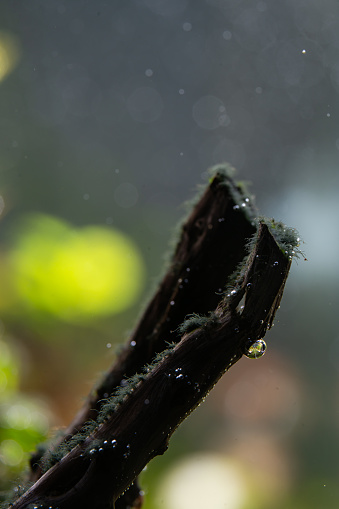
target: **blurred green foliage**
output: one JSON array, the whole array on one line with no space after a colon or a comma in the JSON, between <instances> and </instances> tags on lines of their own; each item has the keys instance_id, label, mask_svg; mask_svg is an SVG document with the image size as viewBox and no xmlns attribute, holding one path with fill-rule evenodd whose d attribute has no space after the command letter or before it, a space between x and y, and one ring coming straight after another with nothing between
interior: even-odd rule
<instances>
[{"instance_id":1,"label":"blurred green foliage","mask_svg":"<svg viewBox=\"0 0 339 509\"><path fill-rule=\"evenodd\" d=\"M10 485L10 481L15 480L21 472L27 465L29 453L34 450L36 444L46 439L48 428L48 411L43 403L22 393L19 388L19 376L20 360L14 349L4 339L0 339L0 492L6 491Z\"/></svg>"},{"instance_id":2,"label":"blurred green foliage","mask_svg":"<svg viewBox=\"0 0 339 509\"><path fill-rule=\"evenodd\" d=\"M59 319L72 322L85 321L97 316L119 313L133 304L142 289L144 278L144 267L142 259L134 242L116 229L98 226L90 226L79 229L74 228L57 218L41 214L34 214L19 221L12 235L11 247L7 253L7 263L2 267L7 273L7 283L6 296L0 289L0 307L13 306L13 302L30 313L46 313ZM12 295L12 299L8 299L8 295Z\"/></svg>"}]
</instances>

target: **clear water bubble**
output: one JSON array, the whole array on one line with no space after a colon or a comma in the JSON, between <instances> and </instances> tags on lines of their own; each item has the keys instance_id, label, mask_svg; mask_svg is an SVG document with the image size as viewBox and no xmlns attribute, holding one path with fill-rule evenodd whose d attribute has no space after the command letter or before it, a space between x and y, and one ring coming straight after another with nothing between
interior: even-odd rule
<instances>
[{"instance_id":1,"label":"clear water bubble","mask_svg":"<svg viewBox=\"0 0 339 509\"><path fill-rule=\"evenodd\" d=\"M259 358L263 356L265 352L267 347L265 341L261 339L260 339L256 341L246 349L245 353L245 356L251 359L255 359Z\"/></svg>"}]
</instances>

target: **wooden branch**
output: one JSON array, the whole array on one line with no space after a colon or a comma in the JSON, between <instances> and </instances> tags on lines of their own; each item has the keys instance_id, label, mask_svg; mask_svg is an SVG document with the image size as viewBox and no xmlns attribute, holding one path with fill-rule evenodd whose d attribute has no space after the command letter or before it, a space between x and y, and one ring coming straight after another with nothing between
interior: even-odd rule
<instances>
[{"instance_id":1,"label":"wooden branch","mask_svg":"<svg viewBox=\"0 0 339 509\"><path fill-rule=\"evenodd\" d=\"M158 289L146 309L137 327L111 368L65 432L53 446L58 447L61 441L66 442L83 427L86 422L96 419L103 402L127 379L137 373L170 343L180 340L177 329L189 314L195 313L206 314L216 308L229 278L245 255L247 241L256 231L254 206L250 197L241 186L235 183L232 178L234 171L229 166L221 165L213 169L211 181L195 205L181 228L180 237L169 267ZM47 451L46 455L42 460L39 454L32 456L30 482L36 481L43 473L42 465L51 451Z\"/></svg>"},{"instance_id":2,"label":"wooden branch","mask_svg":"<svg viewBox=\"0 0 339 509\"><path fill-rule=\"evenodd\" d=\"M229 168L217 167L208 186L181 228L181 235L168 270L129 341L102 382L90 396L62 439L41 458L36 455L32 460L31 481L36 483L11 507L18 509L33 507L56 507L63 509L78 507L96 509L115 508L141 507L142 502L135 478L152 457L163 453L174 430L199 403L227 369L238 360L257 339L261 338L270 327L279 304L290 265L292 249L297 243L294 233L273 222L268 226L255 220L253 204L243 188L233 182ZM134 383L128 380L151 362L158 352L159 360L141 376L137 376ZM56 461L58 455L63 458L44 473L51 457ZM256 232L256 236L252 242L250 255L246 257L248 240ZM238 273L228 291L224 291L237 267ZM126 384L125 397L115 393ZM202 313L205 317L184 318L193 313ZM175 347L166 352L169 343L176 343Z\"/></svg>"},{"instance_id":3,"label":"wooden branch","mask_svg":"<svg viewBox=\"0 0 339 509\"><path fill-rule=\"evenodd\" d=\"M113 508L115 502L152 458L166 450L170 436L187 415L196 407L223 374L248 351L249 346L262 336L271 325L280 301L291 261L290 256L279 246L265 223L260 223L256 239L249 257L232 291L222 297L214 312L197 328L184 334L178 344L163 357L130 392L112 414L108 413L105 419L85 441L73 449L44 475L13 505L11 509L23 509L32 504L40 507L96 509Z\"/></svg>"}]
</instances>

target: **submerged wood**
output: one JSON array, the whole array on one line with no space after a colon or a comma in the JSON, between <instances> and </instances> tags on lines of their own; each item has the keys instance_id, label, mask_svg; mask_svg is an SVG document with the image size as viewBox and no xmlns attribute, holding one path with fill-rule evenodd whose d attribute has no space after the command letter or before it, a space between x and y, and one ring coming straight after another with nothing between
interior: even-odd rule
<instances>
[{"instance_id":1,"label":"submerged wood","mask_svg":"<svg viewBox=\"0 0 339 509\"><path fill-rule=\"evenodd\" d=\"M263 337L271 326L280 302L291 262L290 258L279 245L265 222L255 221L254 209L248 196L233 181L228 171L220 167L181 228L181 234L169 267L153 298L147 307L133 334L102 382L91 395L63 438L65 443L91 419L95 420L100 412L102 423L58 462L43 474L42 462L34 460L31 479L36 483L11 506L15 509L27 508L29 504L45 507L96 509L117 508L142 505L138 487L133 483L140 472L153 457L164 452L175 429L204 398L225 371L240 359L250 344ZM140 379L114 411L105 413L104 403L125 380L139 372L159 354L168 348L168 343L176 343ZM240 262L242 265L230 291L223 293L225 288ZM205 318L188 321L181 326L187 316L193 313L203 314ZM247 257L248 239L257 233Z\"/></svg>"}]
</instances>

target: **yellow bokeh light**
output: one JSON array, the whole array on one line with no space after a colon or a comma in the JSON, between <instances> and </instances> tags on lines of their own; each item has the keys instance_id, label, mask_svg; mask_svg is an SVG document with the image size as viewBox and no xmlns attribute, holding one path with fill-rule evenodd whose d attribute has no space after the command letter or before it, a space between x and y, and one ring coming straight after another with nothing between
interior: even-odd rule
<instances>
[{"instance_id":1,"label":"yellow bokeh light","mask_svg":"<svg viewBox=\"0 0 339 509\"><path fill-rule=\"evenodd\" d=\"M20 56L20 46L17 37L10 33L5 31L0 31L0 82L4 80L7 75L15 68L19 60Z\"/></svg>"},{"instance_id":2,"label":"yellow bokeh light","mask_svg":"<svg viewBox=\"0 0 339 509\"><path fill-rule=\"evenodd\" d=\"M23 458L23 450L20 444L16 441L11 439L6 439L8 440L3 440L0 444L0 461L6 465L13 467L19 465Z\"/></svg>"},{"instance_id":3,"label":"yellow bokeh light","mask_svg":"<svg viewBox=\"0 0 339 509\"><path fill-rule=\"evenodd\" d=\"M205 509L208 507L215 509L245 509L247 500L249 495L245 479L237 466L223 457L216 454L197 454L178 463L160 485L158 496L159 507L163 507L163 509L186 509L190 507L197 509Z\"/></svg>"},{"instance_id":4,"label":"yellow bokeh light","mask_svg":"<svg viewBox=\"0 0 339 509\"><path fill-rule=\"evenodd\" d=\"M22 223L16 232L14 246L10 254L13 283L18 296L27 306L56 316L67 321L75 321L83 318L118 313L133 305L140 292L144 278L144 264L137 248L131 239L116 229L98 226L93 226L77 229L58 219L44 215L33 215Z\"/></svg>"}]
</instances>

